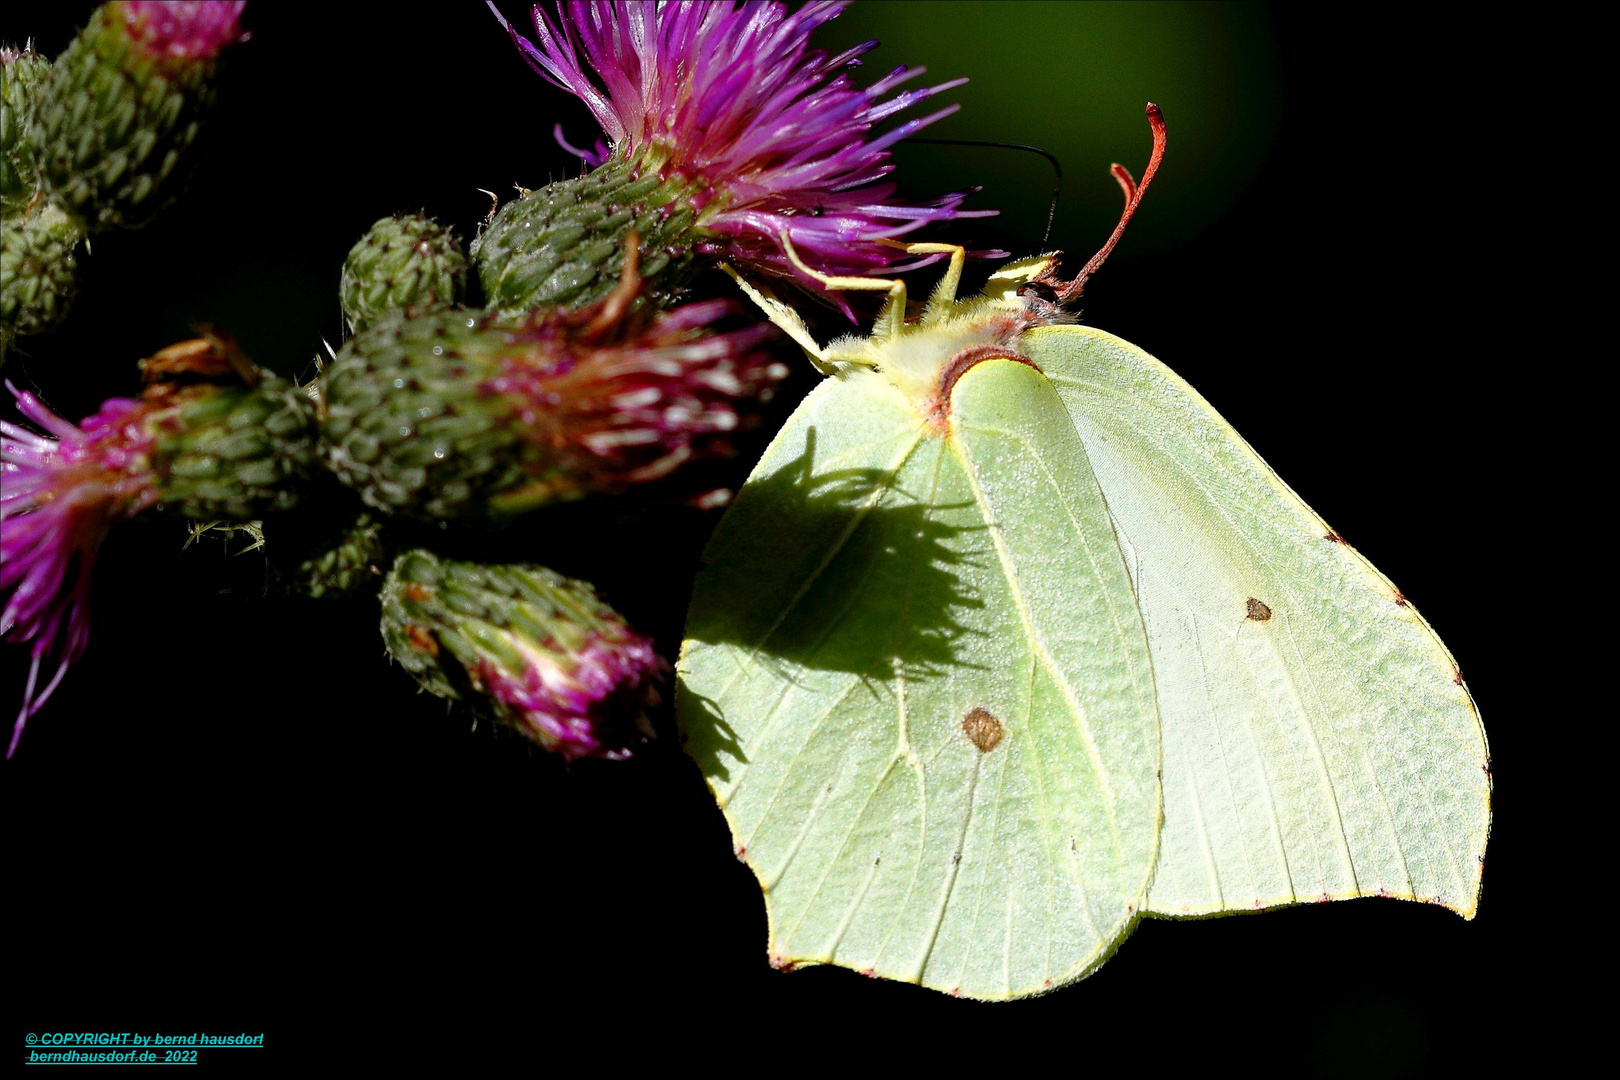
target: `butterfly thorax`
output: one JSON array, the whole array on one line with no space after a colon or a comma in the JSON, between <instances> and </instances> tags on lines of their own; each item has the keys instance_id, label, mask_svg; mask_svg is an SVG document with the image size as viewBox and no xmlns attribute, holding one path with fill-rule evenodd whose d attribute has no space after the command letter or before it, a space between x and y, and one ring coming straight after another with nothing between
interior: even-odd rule
<instances>
[{"instance_id":1,"label":"butterfly thorax","mask_svg":"<svg viewBox=\"0 0 1620 1080\"><path fill-rule=\"evenodd\" d=\"M1018 345L1022 334L1034 327L1073 320L1059 306L1042 298L1038 289L1030 289L1053 267L1055 256L1041 256L1009 264L993 275L980 295L959 300L940 289L929 299L920 316L902 322L888 307L878 318L870 337L849 336L830 342L820 358L841 378L882 378L902 394L930 427L943 431L949 422L951 391L959 377L978 363L996 358L1036 366Z\"/></svg>"}]
</instances>

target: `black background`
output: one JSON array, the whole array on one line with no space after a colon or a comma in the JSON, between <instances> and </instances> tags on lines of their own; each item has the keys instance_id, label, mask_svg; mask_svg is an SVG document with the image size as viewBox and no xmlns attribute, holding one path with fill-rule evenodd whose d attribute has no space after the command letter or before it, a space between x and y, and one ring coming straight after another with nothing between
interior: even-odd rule
<instances>
[{"instance_id":1,"label":"black background","mask_svg":"<svg viewBox=\"0 0 1620 1080\"><path fill-rule=\"evenodd\" d=\"M5 958L17 1030L265 1031L268 1050L215 1052L203 1067L299 1070L303 1053L399 1062L458 1057L471 1072L570 1047L616 1062L642 1052L718 1071L852 1061L855 1047L885 1046L908 1062L992 1051L1007 1069L1034 1067L1041 1049L1081 1069L1112 1053L1150 1072L1185 1061L1276 1075L1413 1075L1492 1062L1530 1036L1556 1049L1559 1028L1530 1018L1573 994L1537 963L1552 862L1544 817L1553 787L1536 734L1549 707L1536 691L1513 561L1531 554L1499 535L1536 510L1525 453L1534 403L1500 375L1527 358L1534 320L1510 298L1516 228L1546 195L1532 175L1544 122L1504 79L1495 43L1467 24L1391 11L1353 18L1251 7L1240 14L1264 39L1275 138L1241 191L1180 236L1159 229L1137 253L1130 237L1087 293L1087 320L1144 346L1187 376L1317 510L1407 592L1458 657L1486 720L1496 769L1496 817L1479 916L1470 924L1439 908L1371 900L1193 923L1146 922L1097 975L1044 999L988 1007L826 968L781 975L766 967L764 907L700 778L659 716L665 737L630 762L564 765L514 738L468 728L385 663L372 606L263 597L263 561L210 541L181 554L182 524L160 518L116 531L99 564L92 646L3 769L9 839ZM303 376L322 338L338 343L337 270L350 243L379 215L422 208L468 233L489 204L475 189L537 186L574 168L550 139L557 118L582 136L583 112L528 71L479 4L434 9L251 4L252 42L235 51L189 195L143 231L97 237L70 321L8 362L6 373L73 418L137 387L132 363L208 319L236 332L258 361ZM715 517L679 507L617 504L542 514L503 534L446 538L455 551L542 561L595 582L673 657L694 561ZM1107 232L1093 208L1115 199L1107 177L1066 162L1083 208L1057 236L1082 258ZM58 52L89 7L14 7L0 34ZM1025 253L1040 235L974 222L952 235ZM0 698L20 697L25 650L8 646ZM1140 137L1099 153L1141 169L1148 142ZM1172 147L1160 185L1196 185L1176 170L1176 113L1167 101ZM1002 137L1039 142L1038 123L1011 116ZM914 59L894 38L878 54L887 64ZM918 196L937 192L922 169L904 175ZM1029 101L1030 116L1053 124L1054 102ZM772 424L814 380L801 373ZM992 176L1005 163L995 155L970 161Z\"/></svg>"}]
</instances>

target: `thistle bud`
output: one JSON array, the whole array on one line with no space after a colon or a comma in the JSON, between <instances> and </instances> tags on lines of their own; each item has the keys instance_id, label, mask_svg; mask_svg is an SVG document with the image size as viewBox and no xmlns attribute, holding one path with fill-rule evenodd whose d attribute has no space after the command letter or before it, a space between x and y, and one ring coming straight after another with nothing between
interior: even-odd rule
<instances>
[{"instance_id":1,"label":"thistle bud","mask_svg":"<svg viewBox=\"0 0 1620 1080\"><path fill-rule=\"evenodd\" d=\"M38 179L31 147L26 138L26 132L33 115L38 86L49 72L50 62L30 48L19 50L0 47L0 209L7 220L22 213L38 188Z\"/></svg>"},{"instance_id":2,"label":"thistle bud","mask_svg":"<svg viewBox=\"0 0 1620 1080\"><path fill-rule=\"evenodd\" d=\"M82 217L91 231L145 223L171 196L177 163L194 139L214 97L213 84L220 52L243 37L238 22L244 2L124 0L99 6L84 29L54 63L38 94L29 136L42 179L68 210Z\"/></svg>"},{"instance_id":3,"label":"thistle bud","mask_svg":"<svg viewBox=\"0 0 1620 1080\"><path fill-rule=\"evenodd\" d=\"M498 719L541 746L570 760L585 757L621 759L654 733L645 711L658 701L656 684L666 668L648 639L632 631L621 617L597 597L589 585L538 566L489 566L443 560L420 548L399 556L384 586L382 632L389 652L427 691L449 699L474 699Z\"/></svg>"},{"instance_id":4,"label":"thistle bud","mask_svg":"<svg viewBox=\"0 0 1620 1080\"><path fill-rule=\"evenodd\" d=\"M358 517L314 554L300 561L287 583L292 591L315 599L342 597L358 594L369 587L373 593L379 587L387 560L387 546L384 541L382 524L363 511Z\"/></svg>"},{"instance_id":5,"label":"thistle bud","mask_svg":"<svg viewBox=\"0 0 1620 1080\"><path fill-rule=\"evenodd\" d=\"M77 261L75 251L84 234L77 219L65 213L51 198L40 198L27 214L6 217L0 227L0 361L16 336L36 334L51 328L65 317L77 289Z\"/></svg>"},{"instance_id":6,"label":"thistle bud","mask_svg":"<svg viewBox=\"0 0 1620 1080\"><path fill-rule=\"evenodd\" d=\"M385 511L438 520L469 516L500 517L593 493L616 492L665 476L689 460L730 454L735 433L750 424L786 369L756 349L771 332L759 326L722 334L709 325L737 307L728 300L693 304L656 316L627 310L635 291L633 259L619 293L582 311L551 310L512 323L494 315L452 311L387 318L349 340L322 378L326 408L321 437L329 466L370 505Z\"/></svg>"},{"instance_id":7,"label":"thistle bud","mask_svg":"<svg viewBox=\"0 0 1620 1080\"><path fill-rule=\"evenodd\" d=\"M352 331L359 331L384 314L412 307L427 309L459 304L464 296L468 263L453 233L423 215L401 215L381 219L352 247L343 265L340 287L341 306Z\"/></svg>"}]
</instances>

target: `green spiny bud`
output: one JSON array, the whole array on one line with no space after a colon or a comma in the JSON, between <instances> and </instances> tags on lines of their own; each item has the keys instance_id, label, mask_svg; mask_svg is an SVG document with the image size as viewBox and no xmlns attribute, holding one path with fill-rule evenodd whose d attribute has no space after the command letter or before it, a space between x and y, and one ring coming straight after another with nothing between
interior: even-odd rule
<instances>
[{"instance_id":1,"label":"green spiny bud","mask_svg":"<svg viewBox=\"0 0 1620 1080\"><path fill-rule=\"evenodd\" d=\"M551 183L501 207L471 247L489 307L512 314L554 305L583 306L605 298L616 285L624 263L626 240L631 231L639 238L640 274L647 287L642 296L657 306L667 306L682 286L693 261L692 246L699 239L690 232L695 219L686 188L679 180L666 181L655 171L640 175L624 162L611 162L585 175Z\"/></svg>"},{"instance_id":2,"label":"green spiny bud","mask_svg":"<svg viewBox=\"0 0 1620 1080\"><path fill-rule=\"evenodd\" d=\"M33 115L38 85L49 72L50 62L29 47L22 50L0 47L0 210L7 219L23 212L39 186L32 149L26 138L27 129Z\"/></svg>"},{"instance_id":3,"label":"green spiny bud","mask_svg":"<svg viewBox=\"0 0 1620 1080\"><path fill-rule=\"evenodd\" d=\"M388 577L382 595L382 633L389 652L427 691L449 699L471 700L531 740L568 758L593 757L616 759L629 756L631 747L654 734L645 711L658 700L656 684L666 667L649 640L635 631L586 584L534 565L482 565L441 559L419 548L400 555Z\"/></svg>"},{"instance_id":4,"label":"green spiny bud","mask_svg":"<svg viewBox=\"0 0 1620 1080\"><path fill-rule=\"evenodd\" d=\"M211 332L203 338L176 344L141 362L142 374L152 383L141 399L152 407L145 428L152 440L147 454L160 504L195 520L251 521L295 506L318 460L316 405L298 386L250 363L228 337ZM195 378L211 381L197 383L184 381Z\"/></svg>"},{"instance_id":5,"label":"green spiny bud","mask_svg":"<svg viewBox=\"0 0 1620 1080\"><path fill-rule=\"evenodd\" d=\"M153 462L162 475L163 503L188 517L203 520L253 520L267 513L288 510L298 502L300 482L307 478L316 462L314 405L294 384L268 373L257 386L249 387L198 386L175 391L174 409L154 444Z\"/></svg>"},{"instance_id":6,"label":"green spiny bud","mask_svg":"<svg viewBox=\"0 0 1620 1080\"><path fill-rule=\"evenodd\" d=\"M242 35L237 24L241 2L167 5L141 0L122 0L97 7L88 25L53 63L48 77L38 89L29 136L43 181L71 211L82 217L93 231L142 224L172 197L177 163L194 138L213 100L218 53Z\"/></svg>"},{"instance_id":7,"label":"green spiny bud","mask_svg":"<svg viewBox=\"0 0 1620 1080\"><path fill-rule=\"evenodd\" d=\"M510 323L495 315L450 311L386 318L350 339L321 379L326 407L321 436L328 465L369 504L385 511L439 520L465 516L502 516L594 493L616 492L664 476L687 460L730 453L733 434L752 420L785 368L754 348L771 332L765 327L713 334L707 325L734 308L728 300L693 304L657 315L627 314L635 284L628 276L626 292L577 312L559 308Z\"/></svg>"},{"instance_id":8,"label":"green spiny bud","mask_svg":"<svg viewBox=\"0 0 1620 1080\"><path fill-rule=\"evenodd\" d=\"M374 593L380 585L388 557L381 523L362 512L330 546L300 563L291 583L295 591L313 598L341 597L358 593L369 587Z\"/></svg>"},{"instance_id":9,"label":"green spiny bud","mask_svg":"<svg viewBox=\"0 0 1620 1080\"><path fill-rule=\"evenodd\" d=\"M380 219L350 250L343 266L340 288L341 305L352 331L359 331L385 313L412 307L427 308L460 304L465 292L467 262L453 233L423 215L401 215Z\"/></svg>"},{"instance_id":10,"label":"green spiny bud","mask_svg":"<svg viewBox=\"0 0 1620 1080\"><path fill-rule=\"evenodd\" d=\"M0 358L8 350L14 336L40 333L58 323L66 314L76 289L76 264L75 248L84 235L78 221L49 198L41 198L27 215L6 217L0 228Z\"/></svg>"}]
</instances>

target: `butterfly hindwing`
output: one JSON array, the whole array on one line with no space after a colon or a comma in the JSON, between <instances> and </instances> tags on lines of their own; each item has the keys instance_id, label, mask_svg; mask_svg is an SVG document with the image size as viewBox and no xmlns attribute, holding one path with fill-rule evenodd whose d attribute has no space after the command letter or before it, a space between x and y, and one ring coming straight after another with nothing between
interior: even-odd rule
<instances>
[{"instance_id":1,"label":"butterfly hindwing","mask_svg":"<svg viewBox=\"0 0 1620 1080\"><path fill-rule=\"evenodd\" d=\"M680 668L679 711L688 746L726 812L738 848L767 893L773 955L782 963L832 963L982 999L1035 993L1083 975L1108 955L1135 922L1152 869L1159 821L1158 736L1147 644L1122 557L1083 449L1052 387L1028 366L989 360L961 377L948 431L930 425L880 378L829 379L808 398L774 442L716 531L695 591Z\"/></svg>"},{"instance_id":2,"label":"butterfly hindwing","mask_svg":"<svg viewBox=\"0 0 1620 1080\"><path fill-rule=\"evenodd\" d=\"M1086 327L1060 326L1028 331L1020 343L1056 386L1090 455L1133 576L1151 646L1163 735L1165 818L1158 869L1148 897L1149 912L1177 917L1367 895L1386 895L1436 902L1472 917L1490 822L1488 752L1477 712L1450 654L1403 596L1305 505L1191 387L1149 355L1110 335Z\"/></svg>"}]
</instances>

